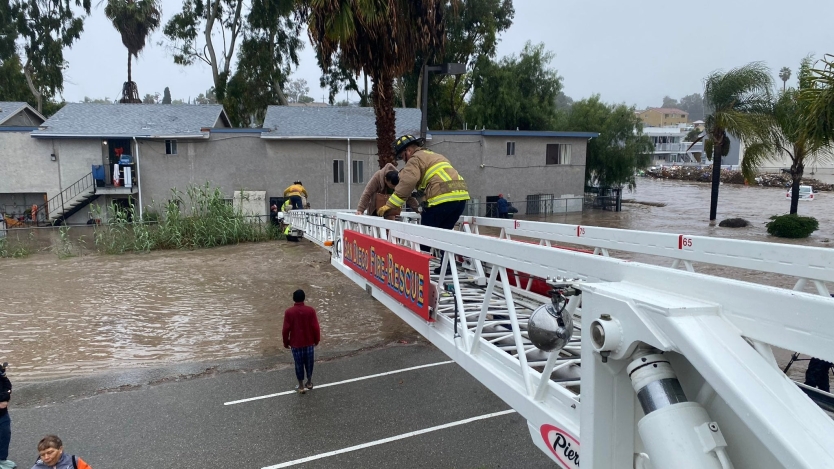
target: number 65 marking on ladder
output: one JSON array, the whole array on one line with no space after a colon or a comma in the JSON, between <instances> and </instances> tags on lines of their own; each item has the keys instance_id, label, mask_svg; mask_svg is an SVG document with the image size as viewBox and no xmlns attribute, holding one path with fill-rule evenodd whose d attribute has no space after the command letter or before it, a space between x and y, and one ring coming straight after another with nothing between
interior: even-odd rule
<instances>
[{"instance_id":1,"label":"number 65 marking on ladder","mask_svg":"<svg viewBox=\"0 0 834 469\"><path fill-rule=\"evenodd\" d=\"M679 235L678 245L678 249L691 248L693 247L693 240L691 237L684 235Z\"/></svg>"}]
</instances>

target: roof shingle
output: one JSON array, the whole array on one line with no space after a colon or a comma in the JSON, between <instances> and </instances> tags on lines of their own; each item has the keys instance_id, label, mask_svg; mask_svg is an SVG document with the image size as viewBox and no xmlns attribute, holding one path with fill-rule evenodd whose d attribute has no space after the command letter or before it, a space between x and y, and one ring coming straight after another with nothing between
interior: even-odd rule
<instances>
[{"instance_id":1,"label":"roof shingle","mask_svg":"<svg viewBox=\"0 0 834 469\"><path fill-rule=\"evenodd\" d=\"M324 138L347 139L377 139L374 109L369 107L362 108L342 106L313 107L293 106L269 106L267 112L263 127L269 131L262 133L262 138L279 138L308 139ZM420 128L421 110L411 108L396 108L396 135L402 135L407 133L418 134Z\"/></svg>"},{"instance_id":2,"label":"roof shingle","mask_svg":"<svg viewBox=\"0 0 834 469\"><path fill-rule=\"evenodd\" d=\"M44 122L39 130L32 132L33 137L59 136L72 137L151 137L174 136L200 136L202 128L213 128L220 119L219 127L228 127L228 119L221 105L179 105L131 104L68 103L54 115Z\"/></svg>"},{"instance_id":3,"label":"roof shingle","mask_svg":"<svg viewBox=\"0 0 834 469\"><path fill-rule=\"evenodd\" d=\"M43 118L36 110L32 108L25 102L0 102L0 126L7 120L18 114L21 110L27 109L37 118Z\"/></svg>"}]
</instances>

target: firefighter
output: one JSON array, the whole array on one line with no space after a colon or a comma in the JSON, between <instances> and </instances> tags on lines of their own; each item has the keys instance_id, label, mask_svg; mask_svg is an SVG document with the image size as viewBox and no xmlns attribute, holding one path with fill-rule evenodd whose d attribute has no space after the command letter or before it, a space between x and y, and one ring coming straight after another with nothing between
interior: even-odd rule
<instances>
[{"instance_id":1,"label":"firefighter","mask_svg":"<svg viewBox=\"0 0 834 469\"><path fill-rule=\"evenodd\" d=\"M303 205L302 196L307 199L308 195L307 192L300 181L296 181L284 191L284 196L289 198L292 205L292 209L302 209Z\"/></svg>"},{"instance_id":2,"label":"firefighter","mask_svg":"<svg viewBox=\"0 0 834 469\"><path fill-rule=\"evenodd\" d=\"M423 147L423 139L404 134L393 143L395 158L405 160L405 167L400 171L399 182L385 205L376 210L378 215L384 217L386 212L394 207L401 209L415 188L425 196L421 218L421 225L452 230L465 209L466 201L470 199L464 179L452 166L447 158ZM435 275L440 272L440 266L434 270ZM422 250L427 251L429 246L421 246ZM442 259L444 253L440 252L438 256Z\"/></svg>"},{"instance_id":3,"label":"firefighter","mask_svg":"<svg viewBox=\"0 0 834 469\"><path fill-rule=\"evenodd\" d=\"M385 212L394 208L401 209L415 188L425 194L425 200L421 220L422 225L452 230L465 208L469 195L465 181L452 166L447 158L423 147L424 140L407 134L397 139L393 145L396 159L405 161L405 167L400 171L399 182L385 205L376 210L378 215L384 216Z\"/></svg>"}]
</instances>

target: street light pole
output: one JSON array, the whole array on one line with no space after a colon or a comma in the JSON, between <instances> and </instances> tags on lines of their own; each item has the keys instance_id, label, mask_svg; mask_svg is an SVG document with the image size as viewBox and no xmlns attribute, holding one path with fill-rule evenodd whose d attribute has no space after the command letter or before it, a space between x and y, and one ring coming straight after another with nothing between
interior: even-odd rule
<instances>
[{"instance_id":1,"label":"street light pole","mask_svg":"<svg viewBox=\"0 0 834 469\"><path fill-rule=\"evenodd\" d=\"M421 96L421 111L422 115L421 119L420 136L425 141L427 134L427 129L428 75L429 72L435 72L446 75L459 75L466 72L466 68L464 64L454 63L448 63L440 65L424 65L422 71Z\"/></svg>"}]
</instances>

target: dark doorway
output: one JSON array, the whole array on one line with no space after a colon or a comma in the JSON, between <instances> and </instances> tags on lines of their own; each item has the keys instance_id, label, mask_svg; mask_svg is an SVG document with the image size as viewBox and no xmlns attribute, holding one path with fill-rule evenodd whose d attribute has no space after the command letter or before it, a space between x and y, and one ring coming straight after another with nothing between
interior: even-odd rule
<instances>
[{"instance_id":1,"label":"dark doorway","mask_svg":"<svg viewBox=\"0 0 834 469\"><path fill-rule=\"evenodd\" d=\"M113 171L114 165L118 163L121 155L131 155L132 153L131 140L127 139L108 139L107 142L108 152L107 167L106 172L108 176L107 180L112 184L113 178Z\"/></svg>"}]
</instances>

